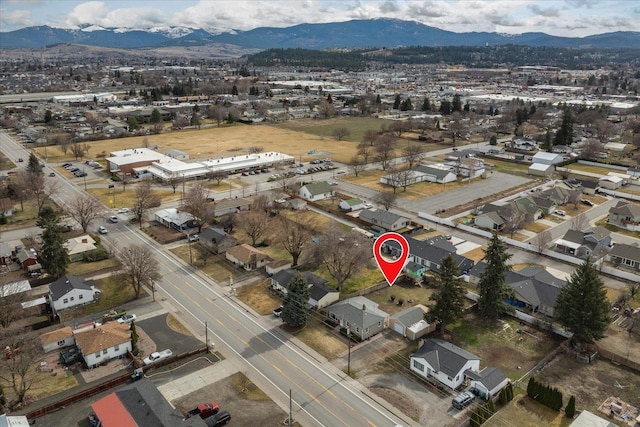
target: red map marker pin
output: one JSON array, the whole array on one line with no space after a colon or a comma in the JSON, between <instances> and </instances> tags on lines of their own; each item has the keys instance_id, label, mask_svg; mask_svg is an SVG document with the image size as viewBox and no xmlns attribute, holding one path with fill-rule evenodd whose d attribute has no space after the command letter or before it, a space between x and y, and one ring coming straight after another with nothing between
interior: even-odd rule
<instances>
[{"instance_id":1,"label":"red map marker pin","mask_svg":"<svg viewBox=\"0 0 640 427\"><path fill-rule=\"evenodd\" d=\"M393 232L387 232L377 238L373 246L374 257L378 265L389 285L391 287L402 271L407 262L409 254L409 245L406 239L400 234ZM395 240L400 246L402 251L398 258L394 261L391 261L383 257L380 250L383 243L389 240Z\"/></svg>"}]
</instances>

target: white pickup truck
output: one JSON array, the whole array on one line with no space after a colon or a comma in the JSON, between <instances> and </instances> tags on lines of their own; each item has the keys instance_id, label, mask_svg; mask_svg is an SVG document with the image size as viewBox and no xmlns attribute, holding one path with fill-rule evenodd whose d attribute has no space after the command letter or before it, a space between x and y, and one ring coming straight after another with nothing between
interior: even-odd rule
<instances>
[{"instance_id":1,"label":"white pickup truck","mask_svg":"<svg viewBox=\"0 0 640 427\"><path fill-rule=\"evenodd\" d=\"M170 357L174 354L172 352L169 348L160 352L155 352L151 354L146 358L143 361L144 365L148 365Z\"/></svg>"}]
</instances>

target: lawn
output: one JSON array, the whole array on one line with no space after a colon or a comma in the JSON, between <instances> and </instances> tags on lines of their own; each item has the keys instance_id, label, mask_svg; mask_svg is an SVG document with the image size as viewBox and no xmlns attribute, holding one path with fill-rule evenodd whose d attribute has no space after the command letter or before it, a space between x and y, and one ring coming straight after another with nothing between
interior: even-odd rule
<instances>
[{"instance_id":1,"label":"lawn","mask_svg":"<svg viewBox=\"0 0 640 427\"><path fill-rule=\"evenodd\" d=\"M298 339L329 360L333 359L342 355L347 349L347 342L342 340L332 333L328 326L323 323L319 314L315 315L312 314L306 326L300 330L293 333Z\"/></svg>"},{"instance_id":2,"label":"lawn","mask_svg":"<svg viewBox=\"0 0 640 427\"><path fill-rule=\"evenodd\" d=\"M535 233L539 233L548 229L550 226L540 222L531 222L524 227L525 230L530 231Z\"/></svg>"},{"instance_id":3,"label":"lawn","mask_svg":"<svg viewBox=\"0 0 640 427\"><path fill-rule=\"evenodd\" d=\"M6 218L8 223L0 226L0 231L7 231L32 226L34 226L38 216L36 203L32 201L25 201L23 204L24 210L22 210L19 202L15 202L15 209L12 216Z\"/></svg>"},{"instance_id":4,"label":"lawn","mask_svg":"<svg viewBox=\"0 0 640 427\"><path fill-rule=\"evenodd\" d=\"M384 280L384 277L378 267L373 265L373 260L371 259L369 265L364 268L357 274L346 280L341 291L341 295L348 295L370 287ZM324 266L321 266L312 272L330 282L329 285L335 287L335 281L329 274L327 270Z\"/></svg>"},{"instance_id":5,"label":"lawn","mask_svg":"<svg viewBox=\"0 0 640 427\"><path fill-rule=\"evenodd\" d=\"M300 132L302 132L321 137L329 138L337 142L333 137L334 130L338 128L345 127L350 131L350 135L344 138L342 142L349 141L359 143L367 130L372 130L379 131L382 125L389 123L386 120L369 117L337 117L326 120L316 120L310 119L302 120L288 121L275 126L280 128Z\"/></svg>"},{"instance_id":6,"label":"lawn","mask_svg":"<svg viewBox=\"0 0 640 427\"><path fill-rule=\"evenodd\" d=\"M94 286L101 291L100 297L96 302L82 306L65 310L60 312L62 322L70 321L76 318L80 318L91 314L104 313L136 298L132 287L126 281L122 275L116 275L97 280ZM145 296L144 289L141 293L141 297Z\"/></svg>"},{"instance_id":7,"label":"lawn","mask_svg":"<svg viewBox=\"0 0 640 427\"><path fill-rule=\"evenodd\" d=\"M260 315L267 315L271 314L273 310L281 305L283 302L269 291L270 282L269 280L265 280L258 283L237 287L237 297Z\"/></svg>"},{"instance_id":8,"label":"lawn","mask_svg":"<svg viewBox=\"0 0 640 427\"><path fill-rule=\"evenodd\" d=\"M603 175L607 175L611 172L622 172L612 168L601 167L583 164L577 163L573 163L566 166L566 168L573 170L586 172L598 174Z\"/></svg>"},{"instance_id":9,"label":"lawn","mask_svg":"<svg viewBox=\"0 0 640 427\"><path fill-rule=\"evenodd\" d=\"M231 277L237 278L246 274L245 270L239 270L225 260L224 255L213 255L207 260L205 265L199 256L198 252L195 248L191 247L191 254L187 243L170 249L170 252L182 259L185 263L189 264L192 257L193 261L193 266L197 267L203 272L209 276L215 281L219 283L229 281Z\"/></svg>"},{"instance_id":10,"label":"lawn","mask_svg":"<svg viewBox=\"0 0 640 427\"><path fill-rule=\"evenodd\" d=\"M134 204L136 189L136 185L127 185L125 190L122 189L122 185L118 183L114 183L115 187L113 189L103 188L90 188L86 191L100 200L100 202L107 206L114 208L119 208L126 207L131 208ZM155 188L154 190L163 203L180 199L180 192L173 193L173 190L168 190Z\"/></svg>"},{"instance_id":11,"label":"lawn","mask_svg":"<svg viewBox=\"0 0 640 427\"><path fill-rule=\"evenodd\" d=\"M510 162L501 160L493 159L487 159L486 164L494 166L493 170L506 173L531 177L528 173L528 165L515 163Z\"/></svg>"},{"instance_id":12,"label":"lawn","mask_svg":"<svg viewBox=\"0 0 640 427\"><path fill-rule=\"evenodd\" d=\"M103 270L110 269L115 269L121 267L119 262L116 257L112 257L107 259L99 261L93 262L74 262L70 264L67 270L67 274L78 276L86 276L91 275Z\"/></svg>"},{"instance_id":13,"label":"lawn","mask_svg":"<svg viewBox=\"0 0 640 427\"><path fill-rule=\"evenodd\" d=\"M434 291L423 286L416 286L412 284L402 284L396 284L384 288L366 295L366 297L379 304L379 309L392 315L414 305L419 304L427 306L431 303L429 299ZM401 306L397 304L400 299L404 299L404 304ZM391 300L391 296L395 296L394 301Z\"/></svg>"},{"instance_id":14,"label":"lawn","mask_svg":"<svg viewBox=\"0 0 640 427\"><path fill-rule=\"evenodd\" d=\"M516 318L504 317L494 324L489 324L476 317L474 313L469 313L463 319L447 328L453 332L451 339L453 343L480 357L484 364L500 368L507 376L513 380L517 379L530 370L541 359L561 342L555 337L537 330L527 325L522 326ZM517 333L518 329L527 333Z\"/></svg>"},{"instance_id":15,"label":"lawn","mask_svg":"<svg viewBox=\"0 0 640 427\"><path fill-rule=\"evenodd\" d=\"M531 399L525 395L520 394L515 396L511 402L501 409L489 420L482 425L488 427L501 427L505 425L512 425L517 420L518 427L537 427L541 426L568 427L573 421L565 417L563 411L555 411Z\"/></svg>"}]
</instances>

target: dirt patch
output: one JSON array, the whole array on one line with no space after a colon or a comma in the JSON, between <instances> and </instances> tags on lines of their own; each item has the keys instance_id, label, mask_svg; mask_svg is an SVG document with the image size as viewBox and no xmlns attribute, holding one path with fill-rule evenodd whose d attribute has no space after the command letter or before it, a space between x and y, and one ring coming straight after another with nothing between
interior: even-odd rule
<instances>
[{"instance_id":1,"label":"dirt patch","mask_svg":"<svg viewBox=\"0 0 640 427\"><path fill-rule=\"evenodd\" d=\"M212 401L218 403L221 409L230 412L232 419L231 424L241 426L281 426L288 415L243 374L239 372L229 377L192 392L172 402L178 409L184 413L191 409L197 404ZM252 392L242 391L246 389ZM255 397L259 395L259 400Z\"/></svg>"},{"instance_id":2,"label":"dirt patch","mask_svg":"<svg viewBox=\"0 0 640 427\"><path fill-rule=\"evenodd\" d=\"M390 388L380 387L371 387L368 389L397 408L402 408L403 413L416 421L419 421L422 410L410 398L396 390Z\"/></svg>"},{"instance_id":3,"label":"dirt patch","mask_svg":"<svg viewBox=\"0 0 640 427\"><path fill-rule=\"evenodd\" d=\"M637 397L640 393L640 376L625 368L600 359L588 364L578 362L572 354L566 353L558 356L547 365L542 372L536 375L537 379L560 389L566 398L572 395L576 396L576 407L587 409L595 413L602 402L610 396L615 396L627 402L637 402Z\"/></svg>"},{"instance_id":4,"label":"dirt patch","mask_svg":"<svg viewBox=\"0 0 640 427\"><path fill-rule=\"evenodd\" d=\"M282 304L281 300L270 293L268 279L255 284L243 286L241 286L236 289L236 295L241 301L249 306L260 315L266 315L271 314L273 310Z\"/></svg>"},{"instance_id":5,"label":"dirt patch","mask_svg":"<svg viewBox=\"0 0 640 427\"><path fill-rule=\"evenodd\" d=\"M184 234L180 233L177 231L161 225L150 223L149 225L143 228L144 232L157 241L162 244L165 244L178 241L184 238Z\"/></svg>"}]
</instances>

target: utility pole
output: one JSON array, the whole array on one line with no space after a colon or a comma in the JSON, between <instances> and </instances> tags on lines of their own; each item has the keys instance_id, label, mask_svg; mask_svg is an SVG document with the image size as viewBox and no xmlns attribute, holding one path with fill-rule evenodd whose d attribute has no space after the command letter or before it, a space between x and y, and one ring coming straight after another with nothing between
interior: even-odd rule
<instances>
[{"instance_id":1,"label":"utility pole","mask_svg":"<svg viewBox=\"0 0 640 427\"><path fill-rule=\"evenodd\" d=\"M350 376L350 368L351 350L351 342L350 333L350 329L348 326L347 330L348 348L348 364L347 375Z\"/></svg>"},{"instance_id":2,"label":"utility pole","mask_svg":"<svg viewBox=\"0 0 640 427\"><path fill-rule=\"evenodd\" d=\"M290 388L289 393L289 411L288 426L291 427L292 425L292 393Z\"/></svg>"},{"instance_id":3,"label":"utility pole","mask_svg":"<svg viewBox=\"0 0 640 427\"><path fill-rule=\"evenodd\" d=\"M205 343L207 348L207 352L209 350L208 333L208 327L206 319L205 321Z\"/></svg>"}]
</instances>

